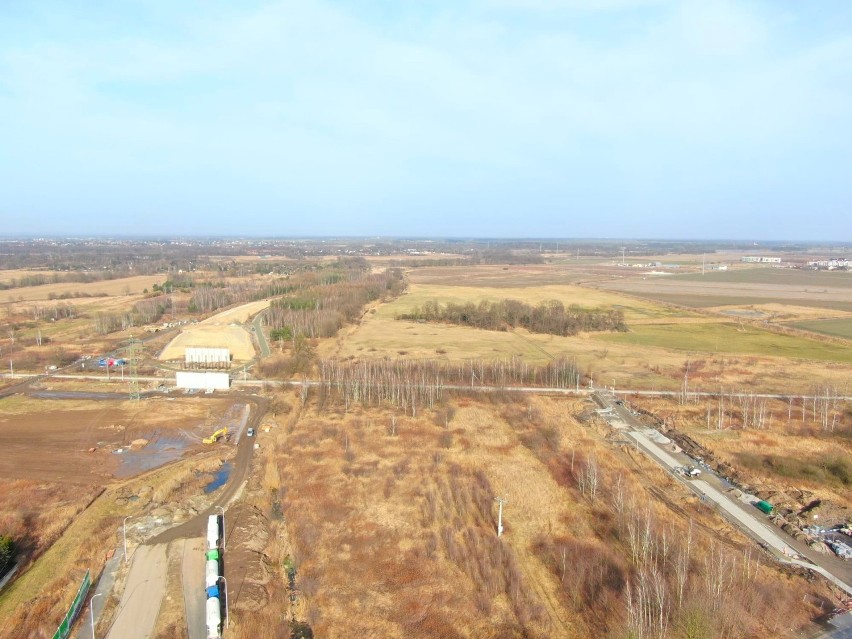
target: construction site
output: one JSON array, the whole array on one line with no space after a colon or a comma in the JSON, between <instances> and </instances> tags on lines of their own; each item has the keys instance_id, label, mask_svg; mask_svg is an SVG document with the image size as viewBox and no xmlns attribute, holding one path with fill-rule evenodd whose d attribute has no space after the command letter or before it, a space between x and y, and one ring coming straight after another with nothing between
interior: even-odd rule
<instances>
[{"instance_id":1,"label":"construction site","mask_svg":"<svg viewBox=\"0 0 852 639\"><path fill-rule=\"evenodd\" d=\"M798 480L800 505L785 501L787 477L750 475L733 437L762 442L781 456L788 437L815 456L842 445L849 425L848 399L824 399L805 385L776 398L777 361L750 354L710 363L669 350L604 341L620 332L554 336L400 319L435 296L453 301L495 295L562 296L567 305L580 294L624 309L625 321L645 330L651 321L687 327L720 319L574 285L547 284L574 271L545 265L509 273L501 267L470 267L455 285L445 266L402 274L365 268L360 262L330 262L289 277L290 295L232 305L194 321L189 313L153 330L128 329L90 338L78 354L45 365L37 335L79 335L88 319L75 317L18 330L11 370L0 387L0 473L13 492L0 499L0 520L18 548L15 564L0 591L0 638L43 634L120 639L192 639L380 635L388 637L478 637L623 636L626 631L676 639L685 623L699 624L708 636L790 636L835 618L849 600L850 564L843 556L851 516L842 462L819 480ZM751 375L763 369L766 400L721 394L712 387ZM653 605L664 610L663 622L636 613ZM635 348L656 359L653 369L633 358ZM339 330L322 313L338 307ZM486 359L498 348L516 352L508 358ZM837 360L829 370L846 374L849 365ZM789 413L786 432L776 426ZM373 299L368 291L392 291ZM719 579L731 586L720 595Z\"/></svg>"}]
</instances>

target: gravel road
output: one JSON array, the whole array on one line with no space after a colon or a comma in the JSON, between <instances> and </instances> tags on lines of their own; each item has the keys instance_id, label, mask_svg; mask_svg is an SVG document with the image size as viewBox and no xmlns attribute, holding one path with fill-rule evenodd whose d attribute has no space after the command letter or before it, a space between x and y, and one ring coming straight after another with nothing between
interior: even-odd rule
<instances>
[{"instance_id":1,"label":"gravel road","mask_svg":"<svg viewBox=\"0 0 852 639\"><path fill-rule=\"evenodd\" d=\"M132 637L136 639L149 639L153 632L166 586L167 570L167 543L148 546L139 546L134 553L130 570L115 620L107 635L108 639L126 639Z\"/></svg>"}]
</instances>

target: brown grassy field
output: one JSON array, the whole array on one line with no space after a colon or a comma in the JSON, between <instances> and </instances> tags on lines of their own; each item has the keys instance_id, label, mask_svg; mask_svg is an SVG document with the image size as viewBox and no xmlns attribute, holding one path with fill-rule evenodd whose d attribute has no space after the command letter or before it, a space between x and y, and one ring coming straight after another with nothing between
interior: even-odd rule
<instances>
[{"instance_id":1,"label":"brown grassy field","mask_svg":"<svg viewBox=\"0 0 852 639\"><path fill-rule=\"evenodd\" d=\"M620 291L670 303L701 307L725 306L767 303L776 303L800 306L852 311L852 288L848 284L847 278L832 280L821 279L815 284L810 280L797 281L794 277L789 282L780 277L774 277L767 281L751 281L745 276L735 277L744 271L733 271L727 279L720 279L722 273L717 277L695 275L687 277L644 277L634 276L597 283L608 290ZM788 271L780 275L796 274L798 271Z\"/></svg>"},{"instance_id":2,"label":"brown grassy field","mask_svg":"<svg viewBox=\"0 0 852 639\"><path fill-rule=\"evenodd\" d=\"M263 590L270 605L237 602L232 636L257 639L276 636L274 628L285 621L306 622L317 637L486 637L623 636L630 623L625 602L626 580L641 579L642 568L629 558L629 517L650 517L651 525L673 543L693 518L697 563L704 552L737 554L746 541L685 493L663 502L645 486L678 491L673 481L650 463L606 442L605 432L584 425L572 416L588 411L582 403L535 398L486 404L461 397L437 411L412 418L384 409L342 411L316 396L299 415L295 409L285 424L258 436L265 460L258 466L250 499L269 519L276 541L265 541L272 565L294 566L294 602L284 603L290 591L274 586L276 571ZM825 596L820 587L762 566L757 577L758 591L740 599L737 584L710 611L698 577L691 581L682 612L673 612L672 627L696 616L715 637L736 620L746 637L787 636L787 628L803 625L816 609L807 602ZM600 483L592 499L577 482L591 463L599 471ZM496 537L496 495L507 499L504 537ZM775 606L784 606L788 626L778 627ZM734 540L734 547L720 545L720 533ZM618 495L630 495L621 508Z\"/></svg>"},{"instance_id":3,"label":"brown grassy field","mask_svg":"<svg viewBox=\"0 0 852 639\"><path fill-rule=\"evenodd\" d=\"M21 269L4 269L0 271L0 284L7 284L14 280L19 280L25 277L38 276L48 278L52 278L54 275L61 276L65 274L60 271L43 270Z\"/></svg>"},{"instance_id":4,"label":"brown grassy field","mask_svg":"<svg viewBox=\"0 0 852 639\"><path fill-rule=\"evenodd\" d=\"M83 283L72 282L68 283L52 284L0 291L0 303L9 303L19 301L41 301L65 295L73 295L77 293L89 296L116 296L138 294L142 293L145 288L150 289L155 283L161 283L166 279L164 275L144 275L99 282Z\"/></svg>"},{"instance_id":5,"label":"brown grassy field","mask_svg":"<svg viewBox=\"0 0 852 639\"><path fill-rule=\"evenodd\" d=\"M559 356L574 357L598 385L637 388L676 390L681 384L682 368L687 360L714 361L712 377L697 377L695 390L718 390L720 384L774 392L802 392L814 384L846 375L852 378L852 366L842 361L849 355L845 347L796 337L779 335L746 324L742 331L733 317L700 315L608 291L600 291L572 285L522 287L518 281L513 288L506 279L498 287L412 283L408 292L396 300L372 307L358 324L345 328L337 338L320 344L317 350L322 356L436 358L452 360L479 358L491 359L518 356L531 363L542 363ZM631 334L596 334L561 337L530 333L521 329L510 331L486 331L469 327L395 320L396 316L432 299L443 301L472 301L501 299L512 296L530 303L552 298L589 307L616 306L624 311ZM800 374L791 379L788 368L792 364ZM703 342L690 339L693 334L702 335ZM773 312L780 312L784 307L772 306ZM784 356L799 358L794 364ZM420 269L428 272L447 269Z\"/></svg>"}]
</instances>

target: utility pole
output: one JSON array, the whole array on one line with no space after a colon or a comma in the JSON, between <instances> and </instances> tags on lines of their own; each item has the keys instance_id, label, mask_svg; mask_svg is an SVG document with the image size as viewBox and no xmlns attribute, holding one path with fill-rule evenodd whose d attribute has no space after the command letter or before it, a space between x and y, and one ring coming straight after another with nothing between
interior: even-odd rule
<instances>
[{"instance_id":1,"label":"utility pole","mask_svg":"<svg viewBox=\"0 0 852 639\"><path fill-rule=\"evenodd\" d=\"M94 608L94 600L98 597L103 596L103 593L94 594L90 600L90 619L91 627L92 639L96 639L95 634Z\"/></svg>"},{"instance_id":2,"label":"utility pole","mask_svg":"<svg viewBox=\"0 0 852 639\"><path fill-rule=\"evenodd\" d=\"M702 257L702 275L706 274L705 273L705 260L706 254L703 254Z\"/></svg>"},{"instance_id":3,"label":"utility pole","mask_svg":"<svg viewBox=\"0 0 852 639\"><path fill-rule=\"evenodd\" d=\"M127 353L127 362L129 366L129 400L139 401L141 396L138 375L138 370L140 355L141 341L132 337L130 337Z\"/></svg>"},{"instance_id":4,"label":"utility pole","mask_svg":"<svg viewBox=\"0 0 852 639\"><path fill-rule=\"evenodd\" d=\"M503 507L505 503L508 503L508 500L502 497L498 497L494 499L499 503L498 515L498 519L497 532L498 537L502 536L503 530L502 519Z\"/></svg>"}]
</instances>

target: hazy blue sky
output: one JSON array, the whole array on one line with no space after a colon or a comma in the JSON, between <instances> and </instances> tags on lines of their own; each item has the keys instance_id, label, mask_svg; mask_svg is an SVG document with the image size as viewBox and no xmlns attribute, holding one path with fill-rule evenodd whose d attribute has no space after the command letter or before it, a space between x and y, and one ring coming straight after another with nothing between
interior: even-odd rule
<instances>
[{"instance_id":1,"label":"hazy blue sky","mask_svg":"<svg viewBox=\"0 0 852 639\"><path fill-rule=\"evenodd\" d=\"M0 233L173 233L534 236L539 237L687 237L852 240L852 2L784 0L525 0L227 1L1 0L0 5Z\"/></svg>"}]
</instances>

